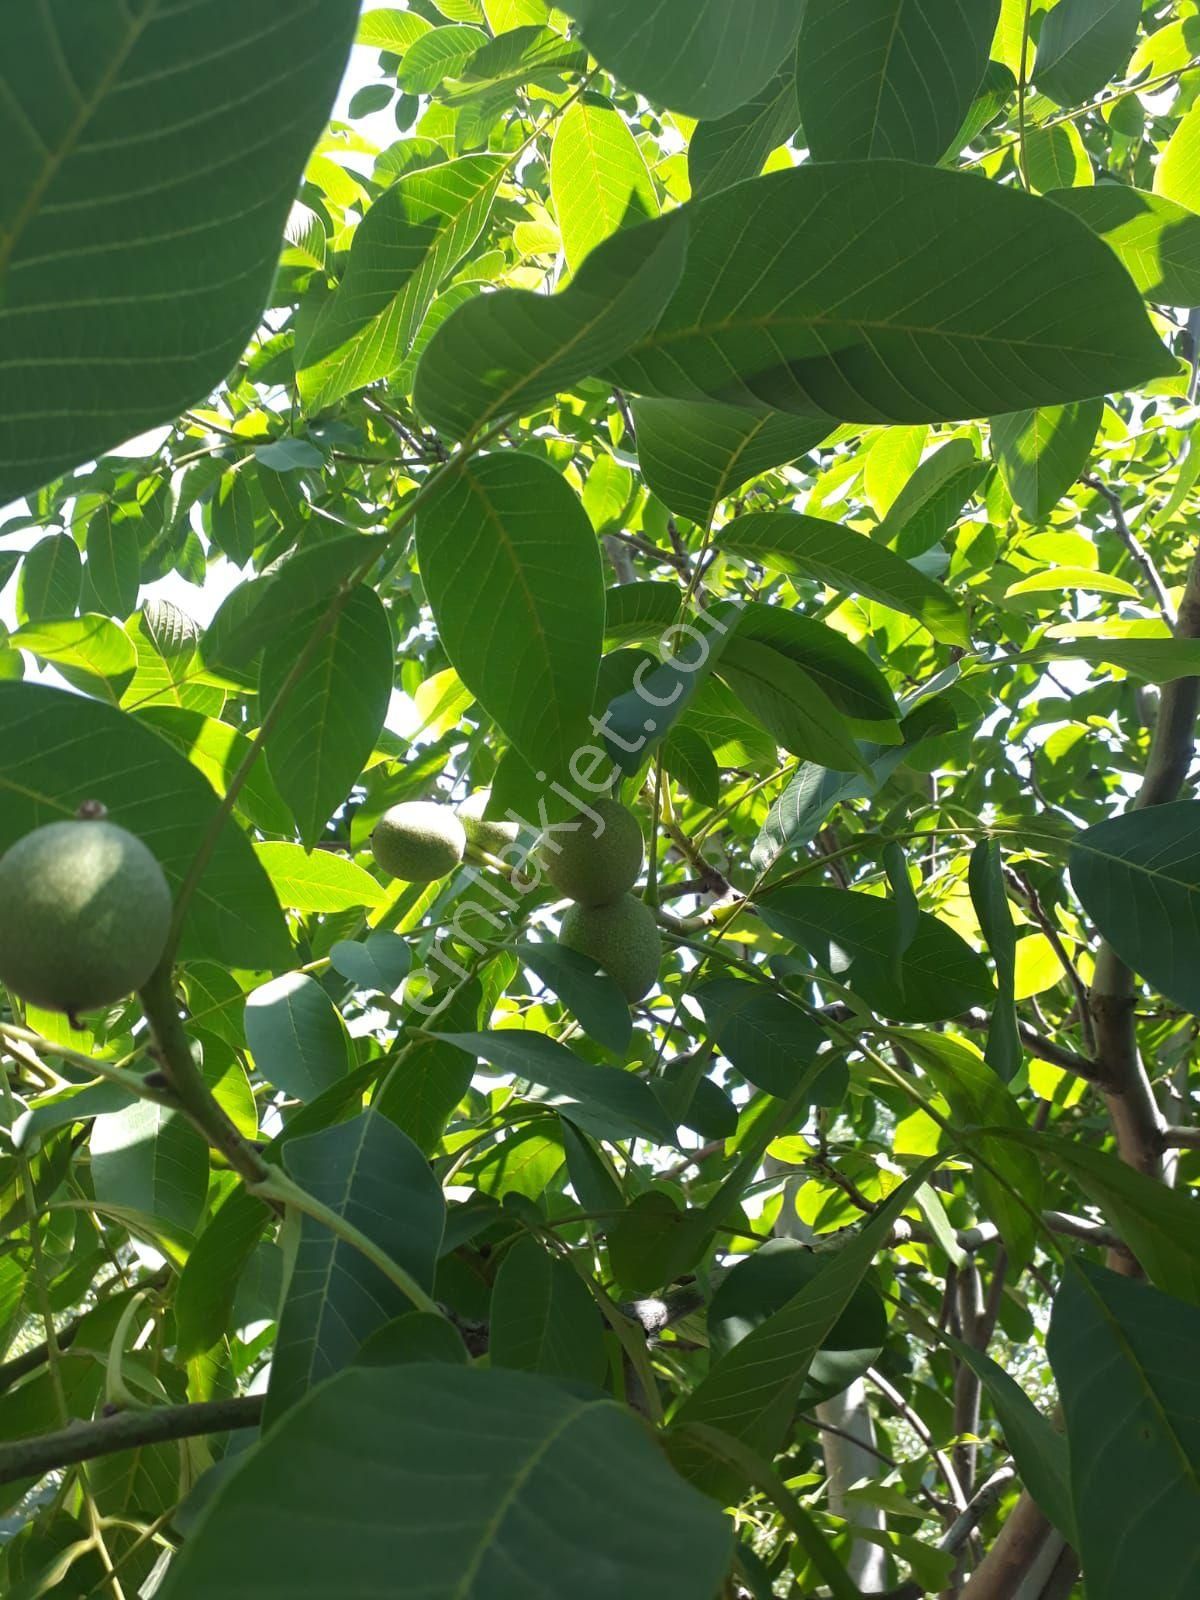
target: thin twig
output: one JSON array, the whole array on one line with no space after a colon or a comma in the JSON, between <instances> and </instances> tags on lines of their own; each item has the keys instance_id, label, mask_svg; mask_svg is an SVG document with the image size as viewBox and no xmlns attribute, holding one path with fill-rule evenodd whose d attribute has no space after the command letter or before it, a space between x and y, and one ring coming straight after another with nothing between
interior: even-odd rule
<instances>
[{"instance_id":1,"label":"thin twig","mask_svg":"<svg viewBox=\"0 0 1200 1600\"><path fill-rule=\"evenodd\" d=\"M1094 1056L1095 1043L1088 1001L1087 987L1073 962L1057 927L1046 911L1035 888L1026 875L1017 869L1009 868L1006 873L1017 885L1028 908L1062 965L1075 993L1081 1032L1089 1057Z\"/></svg>"},{"instance_id":2,"label":"thin twig","mask_svg":"<svg viewBox=\"0 0 1200 1600\"><path fill-rule=\"evenodd\" d=\"M636 432L631 410L626 396L619 387L613 386L613 396L626 428L631 443L636 450Z\"/></svg>"},{"instance_id":3,"label":"thin twig","mask_svg":"<svg viewBox=\"0 0 1200 1600\"><path fill-rule=\"evenodd\" d=\"M922 1418L891 1383L873 1367L868 1369L866 1376L899 1413L930 1452L942 1473L956 1509L961 1512L967 1509L968 1499L956 1472L947 1454L938 1448L929 1429Z\"/></svg>"},{"instance_id":4,"label":"thin twig","mask_svg":"<svg viewBox=\"0 0 1200 1600\"><path fill-rule=\"evenodd\" d=\"M1098 492L1108 504L1115 529L1122 543L1140 570L1164 618L1174 632L1177 625L1177 617L1164 582L1153 559L1128 524L1119 493L1095 474L1082 474L1080 481Z\"/></svg>"},{"instance_id":5,"label":"thin twig","mask_svg":"<svg viewBox=\"0 0 1200 1600\"><path fill-rule=\"evenodd\" d=\"M682 573L690 571L690 563L687 557L681 557L673 551L665 549L646 540L637 535L619 531L613 531L606 535L652 558L657 562L671 566Z\"/></svg>"},{"instance_id":6,"label":"thin twig","mask_svg":"<svg viewBox=\"0 0 1200 1600\"><path fill-rule=\"evenodd\" d=\"M1026 101L1028 82L1028 61L1032 0L1025 0L1020 47L1020 57L1018 81L1018 166L1024 188L1029 192L1032 187L1029 174L1027 158Z\"/></svg>"}]
</instances>

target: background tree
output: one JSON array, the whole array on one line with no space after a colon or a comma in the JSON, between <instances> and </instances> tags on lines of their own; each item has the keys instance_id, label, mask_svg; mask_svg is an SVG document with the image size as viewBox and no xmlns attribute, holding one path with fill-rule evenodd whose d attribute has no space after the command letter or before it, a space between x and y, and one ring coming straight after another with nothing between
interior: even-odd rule
<instances>
[{"instance_id":1,"label":"background tree","mask_svg":"<svg viewBox=\"0 0 1200 1600\"><path fill-rule=\"evenodd\" d=\"M1197 1024L1200 1007L1200 806L1190 787L1200 680L1195 379L1200 336L1200 15L1193 0L566 0L420 0L359 15L355 0L46 1L0 19L0 317L1 839L0 1478L3 1590L11 1598L253 1595L704 1600L792 1595L1124 1600L1199 1590Z\"/></svg>"}]
</instances>

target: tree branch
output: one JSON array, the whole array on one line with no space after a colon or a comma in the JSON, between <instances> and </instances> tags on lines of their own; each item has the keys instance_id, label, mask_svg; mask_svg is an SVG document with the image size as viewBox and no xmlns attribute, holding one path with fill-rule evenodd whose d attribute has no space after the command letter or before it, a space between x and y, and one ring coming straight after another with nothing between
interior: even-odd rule
<instances>
[{"instance_id":1,"label":"tree branch","mask_svg":"<svg viewBox=\"0 0 1200 1600\"><path fill-rule=\"evenodd\" d=\"M174 991L172 968L168 958L153 974L139 995L170 1087L180 1107L214 1148L224 1155L232 1169L251 1185L259 1185L269 1178L272 1170L250 1143L245 1140L213 1096L193 1057Z\"/></svg>"},{"instance_id":2,"label":"tree branch","mask_svg":"<svg viewBox=\"0 0 1200 1600\"><path fill-rule=\"evenodd\" d=\"M960 1600L1012 1600L1023 1577L1038 1558L1047 1539L1056 1536L1051 1524L1027 1493L1023 1492L996 1539L961 1591Z\"/></svg>"},{"instance_id":3,"label":"tree branch","mask_svg":"<svg viewBox=\"0 0 1200 1600\"><path fill-rule=\"evenodd\" d=\"M620 531L612 531L607 534L606 538L618 541L663 564L669 565L684 573L690 572L690 563L686 556L682 558L673 551L654 544L640 536Z\"/></svg>"},{"instance_id":4,"label":"tree branch","mask_svg":"<svg viewBox=\"0 0 1200 1600\"><path fill-rule=\"evenodd\" d=\"M1147 1073L1138 1053L1134 1013L1135 976L1105 940L1098 950L1090 998L1102 1086L1121 1156L1127 1163L1150 1176L1160 1176L1164 1121L1157 1105ZM1200 707L1200 679L1188 676L1164 684L1145 774L1132 809L1141 809L1170 802L1178 796L1193 760L1196 717ZM1176 633L1182 638L1200 638L1200 551L1193 558L1176 624ZM1132 1257L1116 1253L1110 1263L1118 1270L1133 1271Z\"/></svg>"},{"instance_id":5,"label":"tree branch","mask_svg":"<svg viewBox=\"0 0 1200 1600\"><path fill-rule=\"evenodd\" d=\"M974 1530L999 1501L1008 1485L1015 1480L1016 1474L1013 1468L1005 1466L995 1471L977 1490L968 1505L946 1531L939 1543L939 1549L945 1553L955 1553L964 1546Z\"/></svg>"},{"instance_id":6,"label":"tree branch","mask_svg":"<svg viewBox=\"0 0 1200 1600\"><path fill-rule=\"evenodd\" d=\"M61 1431L0 1445L0 1485L38 1477L54 1469L140 1446L258 1426L261 1420L265 1396L255 1395L222 1400L126 1412L90 1421L74 1423Z\"/></svg>"}]
</instances>

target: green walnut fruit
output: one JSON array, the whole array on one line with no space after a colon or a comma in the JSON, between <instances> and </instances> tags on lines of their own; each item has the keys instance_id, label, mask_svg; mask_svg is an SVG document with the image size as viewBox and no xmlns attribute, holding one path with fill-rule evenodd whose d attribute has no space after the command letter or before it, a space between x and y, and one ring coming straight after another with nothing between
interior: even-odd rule
<instances>
[{"instance_id":1,"label":"green walnut fruit","mask_svg":"<svg viewBox=\"0 0 1200 1600\"><path fill-rule=\"evenodd\" d=\"M606 905L572 905L562 918L558 942L592 960L615 980L630 1004L639 1000L656 984L662 957L662 943L653 913L641 900L627 894L614 903Z\"/></svg>"},{"instance_id":2,"label":"green walnut fruit","mask_svg":"<svg viewBox=\"0 0 1200 1600\"><path fill-rule=\"evenodd\" d=\"M446 876L462 861L467 841L463 823L448 807L430 802L405 802L392 807L380 818L371 836L371 845L376 860L383 869L394 877L415 883L427 883Z\"/></svg>"},{"instance_id":3,"label":"green walnut fruit","mask_svg":"<svg viewBox=\"0 0 1200 1600\"><path fill-rule=\"evenodd\" d=\"M493 855L500 857L506 848L517 841L519 830L518 824L500 819L485 818L484 813L490 798L491 790L483 789L468 796L457 808L457 814L463 825L468 841L476 847Z\"/></svg>"},{"instance_id":4,"label":"green walnut fruit","mask_svg":"<svg viewBox=\"0 0 1200 1600\"><path fill-rule=\"evenodd\" d=\"M43 1008L74 1014L110 1005L144 986L165 950L172 913L171 891L159 863L141 840L116 824L101 820L69 820L44 825L15 843L0 860L0 979L23 999Z\"/></svg>"},{"instance_id":5,"label":"green walnut fruit","mask_svg":"<svg viewBox=\"0 0 1200 1600\"><path fill-rule=\"evenodd\" d=\"M599 799L591 809L600 819L600 830L586 811L576 814L577 827L572 833L562 829L546 833L538 845L538 859L552 885L562 894L587 906L602 906L617 902L633 887L641 871L643 859L643 838L637 818L629 809L613 799Z\"/></svg>"}]
</instances>

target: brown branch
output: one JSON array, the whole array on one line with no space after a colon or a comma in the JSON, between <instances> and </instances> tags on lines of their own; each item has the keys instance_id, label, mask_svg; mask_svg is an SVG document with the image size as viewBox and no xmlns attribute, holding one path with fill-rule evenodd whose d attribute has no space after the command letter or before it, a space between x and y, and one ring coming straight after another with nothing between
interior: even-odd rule
<instances>
[{"instance_id":1,"label":"brown branch","mask_svg":"<svg viewBox=\"0 0 1200 1600\"><path fill-rule=\"evenodd\" d=\"M1200 1127L1192 1127L1172 1125L1162 1129L1161 1142L1164 1149L1200 1149Z\"/></svg>"},{"instance_id":2,"label":"brown branch","mask_svg":"<svg viewBox=\"0 0 1200 1600\"><path fill-rule=\"evenodd\" d=\"M1051 1524L1027 1493L1022 1493L994 1543L961 1591L960 1600L1013 1600L1025 1575L1039 1557L1047 1538L1056 1536Z\"/></svg>"},{"instance_id":3,"label":"brown branch","mask_svg":"<svg viewBox=\"0 0 1200 1600\"><path fill-rule=\"evenodd\" d=\"M0 1365L0 1394L4 1393L23 1377L36 1370L48 1362L50 1354L49 1343L43 1342L33 1347L22 1354ZM56 1333L56 1346L60 1352L68 1348L76 1336L82 1317Z\"/></svg>"},{"instance_id":4,"label":"brown branch","mask_svg":"<svg viewBox=\"0 0 1200 1600\"><path fill-rule=\"evenodd\" d=\"M158 968L139 995L168 1083L179 1106L214 1148L224 1155L231 1168L252 1186L270 1179L272 1169L242 1135L215 1099L193 1057L174 989L172 967L165 963Z\"/></svg>"},{"instance_id":5,"label":"brown branch","mask_svg":"<svg viewBox=\"0 0 1200 1600\"><path fill-rule=\"evenodd\" d=\"M1018 1022L1018 1031L1022 1042L1030 1053L1092 1083L1099 1083L1099 1073L1095 1063L1063 1046L1058 1045L1024 1022Z\"/></svg>"},{"instance_id":6,"label":"brown branch","mask_svg":"<svg viewBox=\"0 0 1200 1600\"><path fill-rule=\"evenodd\" d=\"M1161 1176L1163 1119L1138 1050L1134 1012L1136 989L1134 975L1106 940L1098 950L1090 998L1103 1091L1121 1157L1133 1167L1151 1176ZM1142 809L1172 801L1179 795L1193 761L1196 718L1200 707L1200 678L1188 677L1165 683L1144 776L1132 809ZM1200 638L1200 551L1193 559L1175 627L1181 638ZM1110 1262L1116 1271L1137 1270L1129 1254L1116 1252Z\"/></svg>"},{"instance_id":7,"label":"brown branch","mask_svg":"<svg viewBox=\"0 0 1200 1600\"><path fill-rule=\"evenodd\" d=\"M726 898L732 891L732 886L722 872L705 858L701 849L678 824L664 819L662 827L680 853L691 866L706 886L704 891L719 899Z\"/></svg>"},{"instance_id":8,"label":"brown branch","mask_svg":"<svg viewBox=\"0 0 1200 1600\"><path fill-rule=\"evenodd\" d=\"M54 1469L137 1447L257 1426L261 1420L265 1396L255 1395L223 1400L123 1412L111 1417L77 1422L57 1432L0 1445L0 1485L38 1477Z\"/></svg>"}]
</instances>

